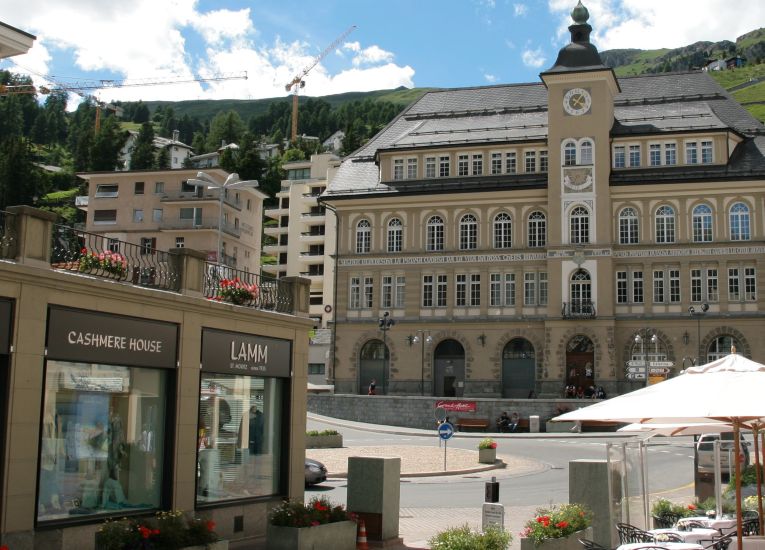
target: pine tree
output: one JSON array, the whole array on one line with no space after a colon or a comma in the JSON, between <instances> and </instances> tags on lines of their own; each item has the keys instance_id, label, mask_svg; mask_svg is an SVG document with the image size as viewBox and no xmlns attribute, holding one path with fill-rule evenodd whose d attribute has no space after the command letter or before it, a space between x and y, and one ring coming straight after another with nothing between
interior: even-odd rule
<instances>
[{"instance_id":1,"label":"pine tree","mask_svg":"<svg viewBox=\"0 0 765 550\"><path fill-rule=\"evenodd\" d=\"M121 130L119 123L115 116L107 116L103 121L99 132L95 137L91 151L90 157L91 161L90 166L90 170L101 171L114 170L118 167L120 150L124 145L127 137L127 133Z\"/></svg>"},{"instance_id":2,"label":"pine tree","mask_svg":"<svg viewBox=\"0 0 765 550\"><path fill-rule=\"evenodd\" d=\"M144 169L156 168L156 159L154 145L154 130L151 123L146 122L142 125L135 142L131 157L130 170Z\"/></svg>"}]
</instances>

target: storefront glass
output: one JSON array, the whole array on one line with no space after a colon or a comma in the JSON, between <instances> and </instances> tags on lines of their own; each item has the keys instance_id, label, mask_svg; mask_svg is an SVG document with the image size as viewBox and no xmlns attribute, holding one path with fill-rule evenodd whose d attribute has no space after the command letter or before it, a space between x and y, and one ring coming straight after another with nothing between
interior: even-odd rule
<instances>
[{"instance_id":1,"label":"storefront glass","mask_svg":"<svg viewBox=\"0 0 765 550\"><path fill-rule=\"evenodd\" d=\"M199 415L197 503L207 503L235 499L274 495L279 493L282 453L282 421L284 379L202 372Z\"/></svg>"},{"instance_id":2,"label":"storefront glass","mask_svg":"<svg viewBox=\"0 0 765 550\"><path fill-rule=\"evenodd\" d=\"M162 488L168 370L128 367L47 360L40 456L39 488L37 521L53 521L107 513L112 514L135 510L160 508Z\"/></svg>"}]
</instances>

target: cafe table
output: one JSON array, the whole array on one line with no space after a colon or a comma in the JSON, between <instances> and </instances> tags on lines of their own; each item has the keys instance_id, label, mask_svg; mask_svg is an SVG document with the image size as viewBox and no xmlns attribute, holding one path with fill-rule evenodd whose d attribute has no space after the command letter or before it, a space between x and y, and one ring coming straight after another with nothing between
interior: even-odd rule
<instances>
[{"instance_id":1,"label":"cafe table","mask_svg":"<svg viewBox=\"0 0 765 550\"><path fill-rule=\"evenodd\" d=\"M680 528L689 522L694 522L702 525L706 528L716 529L723 534L727 534L736 530L736 519L732 517L710 518L706 516L699 516L695 517L687 517L679 519L677 523L677 527Z\"/></svg>"},{"instance_id":2,"label":"cafe table","mask_svg":"<svg viewBox=\"0 0 765 550\"><path fill-rule=\"evenodd\" d=\"M710 528L694 528L691 530L681 530L670 528L652 529L648 532L656 536L658 542L661 542L661 535L667 533L672 533L682 538L685 543L695 543L704 545L708 545L712 543L714 539L722 536L718 530Z\"/></svg>"},{"instance_id":3,"label":"cafe table","mask_svg":"<svg viewBox=\"0 0 765 550\"><path fill-rule=\"evenodd\" d=\"M703 550L703 546L695 543L663 542L644 542L640 543L629 543L618 546L616 550L636 550L648 548L659 548L667 550Z\"/></svg>"}]
</instances>

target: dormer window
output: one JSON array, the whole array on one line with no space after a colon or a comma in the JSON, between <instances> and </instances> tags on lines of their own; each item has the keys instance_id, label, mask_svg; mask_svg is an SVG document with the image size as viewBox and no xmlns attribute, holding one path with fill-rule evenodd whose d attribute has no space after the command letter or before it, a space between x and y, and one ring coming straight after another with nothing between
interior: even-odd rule
<instances>
[{"instance_id":1,"label":"dormer window","mask_svg":"<svg viewBox=\"0 0 765 550\"><path fill-rule=\"evenodd\" d=\"M393 174L393 179L397 181L399 180L403 180L404 174L404 159L394 159Z\"/></svg>"}]
</instances>

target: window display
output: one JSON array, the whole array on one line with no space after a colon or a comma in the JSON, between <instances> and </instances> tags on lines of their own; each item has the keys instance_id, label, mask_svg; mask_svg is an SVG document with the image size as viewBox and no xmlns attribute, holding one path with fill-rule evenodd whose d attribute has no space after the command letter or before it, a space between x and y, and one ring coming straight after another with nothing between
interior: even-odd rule
<instances>
[{"instance_id":1,"label":"window display","mask_svg":"<svg viewBox=\"0 0 765 550\"><path fill-rule=\"evenodd\" d=\"M164 453L167 370L57 361L49 360L46 364L46 379L40 452L40 470L37 519L43 521L160 507L162 480L162 458Z\"/></svg>"}]
</instances>

